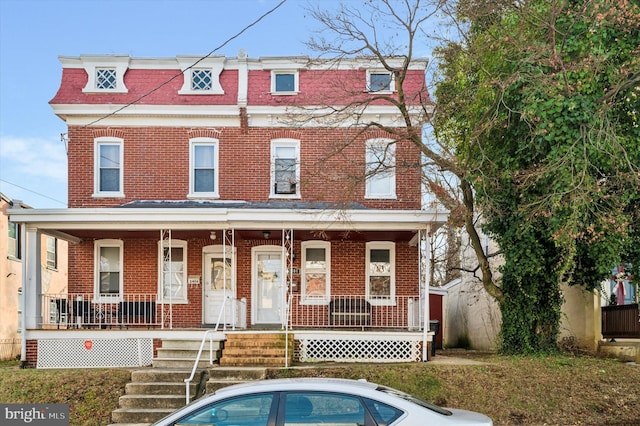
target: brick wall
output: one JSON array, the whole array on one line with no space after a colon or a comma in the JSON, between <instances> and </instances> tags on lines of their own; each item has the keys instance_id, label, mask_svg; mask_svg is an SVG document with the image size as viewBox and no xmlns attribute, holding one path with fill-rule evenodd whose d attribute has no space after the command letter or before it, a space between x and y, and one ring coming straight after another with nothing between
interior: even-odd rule
<instances>
[{"instance_id":1,"label":"brick wall","mask_svg":"<svg viewBox=\"0 0 640 426\"><path fill-rule=\"evenodd\" d=\"M185 200L189 190L189 140L194 137L207 136L219 139L219 190L221 199L255 201L268 201L270 191L270 148L272 139L289 137L301 140L301 193L304 201L358 201L370 207L385 209L420 209L420 174L418 169L419 149L409 141L400 141L396 149L396 162L398 166L396 176L397 200L364 200L364 142L366 138L385 137L384 133L372 132L349 143L355 136L342 129L313 129L289 130L261 128L250 128L246 133L238 128L226 128L217 130L157 127L149 128L84 128L71 126L69 130L69 207L105 207L118 205L135 200ZM124 198L94 198L94 139L102 136L111 136L124 139Z\"/></svg>"}]
</instances>

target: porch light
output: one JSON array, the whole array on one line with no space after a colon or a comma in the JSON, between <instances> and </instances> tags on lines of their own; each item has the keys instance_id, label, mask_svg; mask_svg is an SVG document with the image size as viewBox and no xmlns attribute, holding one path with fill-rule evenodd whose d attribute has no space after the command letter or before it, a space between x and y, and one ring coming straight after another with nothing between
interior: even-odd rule
<instances>
[{"instance_id":1,"label":"porch light","mask_svg":"<svg viewBox=\"0 0 640 426\"><path fill-rule=\"evenodd\" d=\"M212 240L216 240L217 236L215 231L211 231L210 235L210 239Z\"/></svg>"},{"instance_id":2,"label":"porch light","mask_svg":"<svg viewBox=\"0 0 640 426\"><path fill-rule=\"evenodd\" d=\"M270 236L270 232L268 231L263 231L263 236L265 240L268 240Z\"/></svg>"}]
</instances>

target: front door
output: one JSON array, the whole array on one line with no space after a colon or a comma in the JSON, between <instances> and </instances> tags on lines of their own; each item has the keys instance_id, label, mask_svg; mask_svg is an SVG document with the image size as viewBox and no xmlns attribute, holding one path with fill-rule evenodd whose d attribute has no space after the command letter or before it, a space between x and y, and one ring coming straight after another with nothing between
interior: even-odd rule
<instances>
[{"instance_id":1,"label":"front door","mask_svg":"<svg viewBox=\"0 0 640 426\"><path fill-rule=\"evenodd\" d=\"M221 251L220 253L206 253L204 264L204 324L216 324L220 317L220 324L232 324L233 312L232 304L235 297L235 291L232 274L231 259L222 255ZM221 317L221 312L225 300L224 310Z\"/></svg>"},{"instance_id":2,"label":"front door","mask_svg":"<svg viewBox=\"0 0 640 426\"><path fill-rule=\"evenodd\" d=\"M256 247L254 253L254 295L253 299L254 313L254 324L282 324L282 310L284 293L282 271L282 253L280 247L266 248Z\"/></svg>"}]
</instances>

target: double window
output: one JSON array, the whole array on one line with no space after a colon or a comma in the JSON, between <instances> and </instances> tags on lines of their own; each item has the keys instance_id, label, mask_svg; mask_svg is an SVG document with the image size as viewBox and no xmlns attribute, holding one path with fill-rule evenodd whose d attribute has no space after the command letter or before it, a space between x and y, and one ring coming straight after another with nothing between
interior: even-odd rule
<instances>
[{"instance_id":1,"label":"double window","mask_svg":"<svg viewBox=\"0 0 640 426\"><path fill-rule=\"evenodd\" d=\"M299 177L300 179L300 141L292 139L276 139L271 141L271 197L296 198L300 196Z\"/></svg>"},{"instance_id":2,"label":"double window","mask_svg":"<svg viewBox=\"0 0 640 426\"><path fill-rule=\"evenodd\" d=\"M95 274L94 297L99 301L104 302L108 302L122 299L123 289L123 240L99 240L94 243L95 255Z\"/></svg>"},{"instance_id":3,"label":"double window","mask_svg":"<svg viewBox=\"0 0 640 426\"><path fill-rule=\"evenodd\" d=\"M387 305L395 303L395 244L392 242L368 242L366 245L366 292L367 298L371 304L378 305Z\"/></svg>"},{"instance_id":4,"label":"double window","mask_svg":"<svg viewBox=\"0 0 640 426\"><path fill-rule=\"evenodd\" d=\"M187 241L175 240L168 241L159 241L159 299L166 303L187 303Z\"/></svg>"},{"instance_id":5,"label":"double window","mask_svg":"<svg viewBox=\"0 0 640 426\"><path fill-rule=\"evenodd\" d=\"M302 252L302 302L308 304L324 304L329 302L331 290L330 269L331 262L330 243L325 241L306 241L301 244Z\"/></svg>"},{"instance_id":6,"label":"double window","mask_svg":"<svg viewBox=\"0 0 640 426\"><path fill-rule=\"evenodd\" d=\"M95 139L94 178L94 197L124 197L123 188L124 177L123 176L124 140L120 138L110 137L101 137Z\"/></svg>"},{"instance_id":7,"label":"double window","mask_svg":"<svg viewBox=\"0 0 640 426\"><path fill-rule=\"evenodd\" d=\"M189 197L195 198L202 197L215 198L219 197L218 170L218 139L204 138L195 138L190 140L190 192Z\"/></svg>"},{"instance_id":8,"label":"double window","mask_svg":"<svg viewBox=\"0 0 640 426\"><path fill-rule=\"evenodd\" d=\"M396 169L395 142L390 139L379 138L366 141L366 190L365 197L377 199L392 199L396 198Z\"/></svg>"}]
</instances>

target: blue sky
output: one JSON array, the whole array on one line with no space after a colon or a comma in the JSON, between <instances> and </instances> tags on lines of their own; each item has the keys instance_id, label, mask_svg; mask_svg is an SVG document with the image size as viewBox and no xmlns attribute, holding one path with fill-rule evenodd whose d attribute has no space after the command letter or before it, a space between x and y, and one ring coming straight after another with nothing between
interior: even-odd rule
<instances>
[{"instance_id":1,"label":"blue sky","mask_svg":"<svg viewBox=\"0 0 640 426\"><path fill-rule=\"evenodd\" d=\"M54 115L48 103L54 96L60 84L61 66L58 56L78 56L82 54L127 54L133 57L174 57L178 55L206 55L269 10L280 4L279 0L0 0L0 192L13 199L22 201L35 208L65 208L67 198L67 162L65 146L60 135L67 132L65 123ZM240 48L245 49L250 57L311 54L304 44L318 24L308 16L306 0L287 0L282 6L216 53L234 58ZM336 0L318 0L323 8L336 7Z\"/></svg>"}]
</instances>

